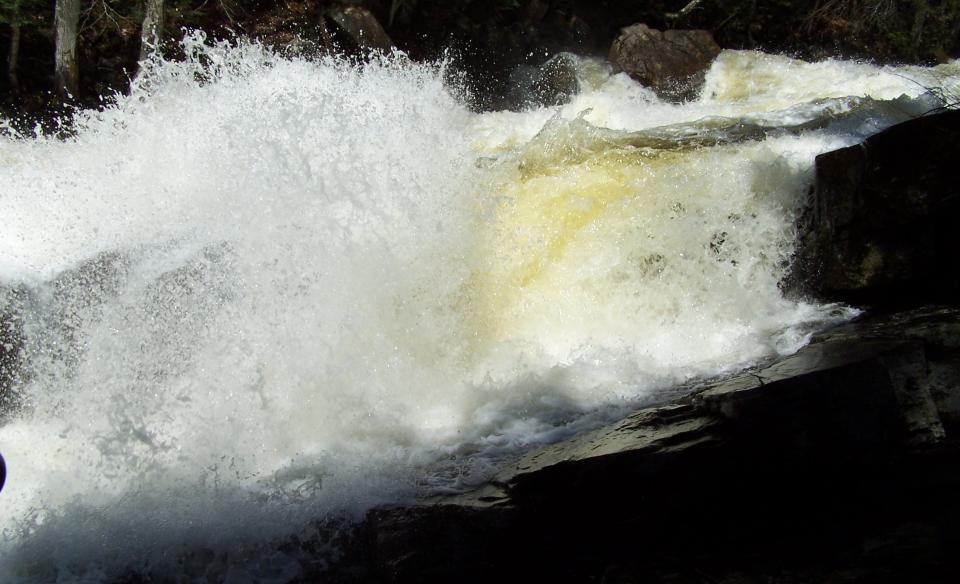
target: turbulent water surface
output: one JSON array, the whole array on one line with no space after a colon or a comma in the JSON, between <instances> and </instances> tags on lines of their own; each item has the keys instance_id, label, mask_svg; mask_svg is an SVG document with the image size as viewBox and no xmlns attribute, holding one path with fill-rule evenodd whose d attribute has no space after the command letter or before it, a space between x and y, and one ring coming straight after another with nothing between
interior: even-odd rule
<instances>
[{"instance_id":1,"label":"turbulent water surface","mask_svg":"<svg viewBox=\"0 0 960 584\"><path fill-rule=\"evenodd\" d=\"M0 496L0 570L5 582L106 582L135 572L180 582L289 582L318 559L281 542L315 535L318 522L424 494L461 490L481 482L514 453L603 422L684 382L728 372L801 347L812 331L851 312L783 297L778 287L795 248L796 222L811 185L813 157L939 105L929 88L957 92L957 63L933 69L889 68L835 61L812 64L751 52L724 52L712 66L700 99L681 105L662 103L650 91L594 61L579 60L582 91L566 106L519 112L471 113L444 68L390 57L359 68L343 61L283 58L255 44L205 46L194 37L186 42L187 62L155 62L130 93L103 110L78 113L76 131L68 140L6 132L0 142L0 309L21 319L24 344L14 409L0 428L0 450L9 462L9 484Z\"/></svg>"}]
</instances>

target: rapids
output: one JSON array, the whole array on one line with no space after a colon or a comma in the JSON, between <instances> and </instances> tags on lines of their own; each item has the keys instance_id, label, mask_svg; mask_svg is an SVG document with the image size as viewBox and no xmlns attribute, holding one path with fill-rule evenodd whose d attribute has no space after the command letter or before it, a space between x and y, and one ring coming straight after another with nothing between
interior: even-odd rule
<instances>
[{"instance_id":1,"label":"rapids","mask_svg":"<svg viewBox=\"0 0 960 584\"><path fill-rule=\"evenodd\" d=\"M816 156L941 105L940 95L960 93L957 62L930 69L829 61L812 64L760 53L725 51L713 65L699 100L673 105L593 59L579 59L581 91L568 105L520 112L471 113L445 64L417 64L397 55L359 66L334 59L307 60L282 56L252 42L210 44L194 34L185 40L185 62L152 61L127 95L117 96L98 111L77 112L70 138L18 134L0 120L0 313L19 315L24 341L15 402L0 431L10 476L0 499L0 570L5 582L106 582L135 573L182 582L289 582L324 556L317 548L299 554L283 543L295 536L325 544L318 526L358 517L372 505L467 489L492 476L499 464L522 451L610 420L688 384L795 351L819 328L850 317L856 310L785 297L778 286L789 266Z\"/></svg>"}]
</instances>

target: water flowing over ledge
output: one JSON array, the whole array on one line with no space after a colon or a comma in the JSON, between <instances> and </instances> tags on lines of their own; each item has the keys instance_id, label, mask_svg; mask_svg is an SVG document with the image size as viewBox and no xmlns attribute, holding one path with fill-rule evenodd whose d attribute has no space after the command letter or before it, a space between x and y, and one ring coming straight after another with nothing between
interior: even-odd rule
<instances>
[{"instance_id":1,"label":"water flowing over ledge","mask_svg":"<svg viewBox=\"0 0 960 584\"><path fill-rule=\"evenodd\" d=\"M23 348L17 410L0 430L11 477L0 510L4 531L0 567L15 582L110 580L132 569L165 573L182 569L188 582L209 568L179 561L201 548L218 556L220 578L243 571L259 581L290 582L301 559L270 546L326 517L358 514L379 503L466 488L491 477L501 462L522 451L607 421L675 385L729 372L802 346L814 329L851 317L853 310L784 298L779 286L795 249L796 220L811 184L813 157L939 105L926 87L957 92L957 67L891 69L834 61L809 64L752 52L724 52L711 69L701 99L680 105L659 102L651 92L589 60L579 60L582 92L565 106L521 112L469 113L443 69L388 57L360 67L342 61L285 59L253 43L205 45L195 36L185 45L186 62L156 62L128 95L99 112L80 112L71 139L10 135L0 138L0 162L4 169L0 270L4 308L22 320Z\"/></svg>"}]
</instances>

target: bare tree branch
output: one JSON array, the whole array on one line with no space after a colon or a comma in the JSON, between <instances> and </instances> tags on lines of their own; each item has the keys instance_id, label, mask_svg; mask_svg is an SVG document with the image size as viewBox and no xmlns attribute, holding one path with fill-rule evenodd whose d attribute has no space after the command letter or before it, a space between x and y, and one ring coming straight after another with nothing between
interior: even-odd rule
<instances>
[{"instance_id":1,"label":"bare tree branch","mask_svg":"<svg viewBox=\"0 0 960 584\"><path fill-rule=\"evenodd\" d=\"M698 7L702 0L691 0L688 4L683 7L679 12L673 13L667 13L666 16L669 19L678 19L683 17L687 15L691 12Z\"/></svg>"}]
</instances>

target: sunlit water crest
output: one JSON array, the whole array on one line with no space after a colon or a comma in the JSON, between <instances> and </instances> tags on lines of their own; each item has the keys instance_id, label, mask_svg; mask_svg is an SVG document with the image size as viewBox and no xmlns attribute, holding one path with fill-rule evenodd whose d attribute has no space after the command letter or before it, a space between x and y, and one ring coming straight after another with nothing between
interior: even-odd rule
<instances>
[{"instance_id":1,"label":"sunlit water crest","mask_svg":"<svg viewBox=\"0 0 960 584\"><path fill-rule=\"evenodd\" d=\"M355 517L375 504L467 488L488 478L510 455L613 418L626 408L657 400L678 384L729 372L801 347L814 329L850 316L850 310L784 298L779 286L795 249L796 223L811 185L813 157L938 105L928 88L957 92L955 64L932 69L886 69L839 61L811 64L750 52L724 52L710 70L702 99L681 105L660 102L650 91L588 59L579 61L582 90L568 105L521 112L471 113L441 67L389 57L360 67L336 60L285 59L255 44L205 46L195 36L186 42L187 62L155 62L129 95L100 112L81 112L72 138L6 135L0 142L2 229L0 233L0 303L24 319L21 406L0 434L11 477L0 499L0 570L10 582L97 582L138 572L191 581L290 581L310 562L279 543L331 517Z\"/></svg>"}]
</instances>

